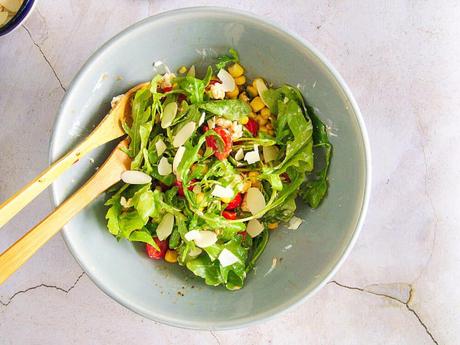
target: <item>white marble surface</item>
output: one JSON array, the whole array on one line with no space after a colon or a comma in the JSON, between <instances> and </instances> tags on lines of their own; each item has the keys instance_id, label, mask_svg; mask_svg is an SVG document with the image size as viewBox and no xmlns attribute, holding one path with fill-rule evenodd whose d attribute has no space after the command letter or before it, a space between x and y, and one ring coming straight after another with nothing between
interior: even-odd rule
<instances>
[{"instance_id":1,"label":"white marble surface","mask_svg":"<svg viewBox=\"0 0 460 345\"><path fill-rule=\"evenodd\" d=\"M369 132L373 155L373 193L365 226L353 252L332 282L305 303L287 314L255 327L223 332L188 331L158 324L135 315L108 298L91 283L68 252L61 237L57 235L0 289L0 344L120 344L146 343L167 344L433 344L460 344L460 294L456 284L460 281L460 259L459 210L460 180L458 136L460 93L460 5L458 1L387 0L373 1L282 1L102 0L41 0L25 25L9 36L0 38L0 200L4 200L33 177L47 165L48 142L54 118L61 100L72 78L91 53L106 40L129 25L147 16L177 7L197 5L223 5L249 10L280 24L309 40L331 60L349 84L362 110ZM0 250L4 249L51 210L49 198L45 192L0 232Z\"/></svg>"}]
</instances>

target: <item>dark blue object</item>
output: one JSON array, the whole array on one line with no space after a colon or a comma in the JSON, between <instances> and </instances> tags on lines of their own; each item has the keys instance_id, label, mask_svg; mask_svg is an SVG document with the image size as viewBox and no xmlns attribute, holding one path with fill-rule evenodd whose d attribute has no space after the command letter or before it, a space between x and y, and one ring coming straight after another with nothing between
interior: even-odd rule
<instances>
[{"instance_id":1,"label":"dark blue object","mask_svg":"<svg viewBox=\"0 0 460 345\"><path fill-rule=\"evenodd\" d=\"M1 27L0 28L0 36L6 35L7 34L13 30L22 23L26 16L28 15L32 8L34 4L35 0L25 0L16 14L7 24Z\"/></svg>"}]
</instances>

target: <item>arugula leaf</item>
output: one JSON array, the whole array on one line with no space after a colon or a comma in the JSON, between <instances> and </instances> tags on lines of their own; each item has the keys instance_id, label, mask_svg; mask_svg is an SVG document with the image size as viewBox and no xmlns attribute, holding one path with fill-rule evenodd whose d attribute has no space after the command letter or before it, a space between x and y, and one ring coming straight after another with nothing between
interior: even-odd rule
<instances>
[{"instance_id":1,"label":"arugula leaf","mask_svg":"<svg viewBox=\"0 0 460 345\"><path fill-rule=\"evenodd\" d=\"M139 214L136 210L132 210L121 214L119 218L119 224L121 232L119 235L119 237L128 239L130 235L133 231L142 229L146 223L146 222Z\"/></svg>"},{"instance_id":2,"label":"arugula leaf","mask_svg":"<svg viewBox=\"0 0 460 345\"><path fill-rule=\"evenodd\" d=\"M239 56L237 52L237 51L230 47L229 52L230 55L223 55L218 57L217 59L216 68L220 70L226 67L226 65L233 62L234 63L239 62Z\"/></svg>"},{"instance_id":3,"label":"arugula leaf","mask_svg":"<svg viewBox=\"0 0 460 345\"><path fill-rule=\"evenodd\" d=\"M131 169L134 170L139 170L142 164L142 162L144 158L144 151L146 148L148 144L150 134L152 130L152 121L147 122L147 123L140 125L139 129L140 145L139 150L137 154L131 163Z\"/></svg>"},{"instance_id":4,"label":"arugula leaf","mask_svg":"<svg viewBox=\"0 0 460 345\"><path fill-rule=\"evenodd\" d=\"M104 204L107 206L111 206L108 210L105 217L107 220L107 227L111 234L118 236L120 232L119 218L122 210L122 207L120 203L120 197L119 195L115 195Z\"/></svg>"},{"instance_id":5,"label":"arugula leaf","mask_svg":"<svg viewBox=\"0 0 460 345\"><path fill-rule=\"evenodd\" d=\"M238 120L245 116L248 116L251 111L250 106L246 103L240 100L215 100L200 104L200 108L216 115L221 116L233 121Z\"/></svg>"},{"instance_id":6,"label":"arugula leaf","mask_svg":"<svg viewBox=\"0 0 460 345\"><path fill-rule=\"evenodd\" d=\"M205 78L203 80L190 76L179 78L175 78L178 82L180 88L186 92L192 104L197 104L202 103L206 86L208 85L210 80L212 76L212 69L209 65Z\"/></svg>"},{"instance_id":7,"label":"arugula leaf","mask_svg":"<svg viewBox=\"0 0 460 345\"><path fill-rule=\"evenodd\" d=\"M255 265L257 261L265 249L269 239L269 233L267 229L264 229L262 233L252 240L254 241L253 246L251 258L246 268L246 272L249 272Z\"/></svg>"},{"instance_id":8,"label":"arugula leaf","mask_svg":"<svg viewBox=\"0 0 460 345\"><path fill-rule=\"evenodd\" d=\"M160 214L159 206L157 204L158 200L155 200L155 194L151 189L151 185L149 184L143 187L135 193L132 199L132 203L141 218L147 223L149 217L158 219Z\"/></svg>"},{"instance_id":9,"label":"arugula leaf","mask_svg":"<svg viewBox=\"0 0 460 345\"><path fill-rule=\"evenodd\" d=\"M207 285L216 286L220 285L222 282L222 278L220 274L219 264L218 261L211 261L208 255L202 254L194 259L187 262L186 267L196 275L202 278L204 278Z\"/></svg>"},{"instance_id":10,"label":"arugula leaf","mask_svg":"<svg viewBox=\"0 0 460 345\"><path fill-rule=\"evenodd\" d=\"M131 140L128 150L128 155L132 158L136 157L141 150L141 134L140 130L141 126L147 124L151 118L152 112L151 105L152 99L152 95L149 89L142 89L137 91L132 102L132 126L128 127L126 123L123 126L127 134L130 136Z\"/></svg>"},{"instance_id":11,"label":"arugula leaf","mask_svg":"<svg viewBox=\"0 0 460 345\"><path fill-rule=\"evenodd\" d=\"M308 203L312 208L317 208L326 195L328 190L328 173L332 155L332 145L328 138L327 129L323 122L317 117L314 111L311 107L308 107L308 113L312 121L314 130L313 135L313 142L315 148L323 149L325 153L325 160L324 167L313 175L315 176L309 176L309 179L301 186L300 194L304 201Z\"/></svg>"},{"instance_id":12,"label":"arugula leaf","mask_svg":"<svg viewBox=\"0 0 460 345\"><path fill-rule=\"evenodd\" d=\"M145 227L140 230L133 231L130 235L129 237L129 241L134 242L140 242L147 243L153 246L155 249L160 250L160 249L153 239L152 236L148 230Z\"/></svg>"}]
</instances>

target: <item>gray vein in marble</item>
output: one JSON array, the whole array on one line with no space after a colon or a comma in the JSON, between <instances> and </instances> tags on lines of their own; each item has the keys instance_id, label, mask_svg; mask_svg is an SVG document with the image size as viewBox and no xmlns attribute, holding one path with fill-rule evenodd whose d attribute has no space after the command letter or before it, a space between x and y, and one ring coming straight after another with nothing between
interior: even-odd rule
<instances>
[{"instance_id":1,"label":"gray vein in marble","mask_svg":"<svg viewBox=\"0 0 460 345\"><path fill-rule=\"evenodd\" d=\"M210 331L211 335L213 336L216 341L218 345L221 345L221 343L219 339L215 333L213 332L215 331Z\"/></svg>"},{"instance_id":2,"label":"gray vein in marble","mask_svg":"<svg viewBox=\"0 0 460 345\"><path fill-rule=\"evenodd\" d=\"M7 302L4 302L0 300L0 304L6 307L19 295L28 293L30 291L40 288L48 288L57 290L66 293L64 294L68 294L71 290L75 288L78 283L85 273L86 272L82 272L77 278L73 284L67 289L54 285L50 285L46 284L43 283L35 286L30 287L24 290L21 290L16 292L11 296Z\"/></svg>"},{"instance_id":3,"label":"gray vein in marble","mask_svg":"<svg viewBox=\"0 0 460 345\"><path fill-rule=\"evenodd\" d=\"M362 287L349 286L342 283L337 282L336 280L331 280L328 284L332 283L338 286L346 289L353 290L378 296L387 298L397 302L404 305L408 311L412 313L416 317L418 321L422 326L433 342L434 344L439 345L438 341L434 337L428 328L426 324L422 321L420 317L417 313L410 305L411 301L413 297L413 292L414 290L411 284L406 284L409 288L409 294L408 298L404 300L400 298L384 293L369 290L367 287L362 288ZM374 287L380 284L373 284Z\"/></svg>"},{"instance_id":4,"label":"gray vein in marble","mask_svg":"<svg viewBox=\"0 0 460 345\"><path fill-rule=\"evenodd\" d=\"M63 85L60 79L51 63L44 52L39 44L35 41L28 28L23 24L22 26L30 38L32 42L39 50L44 59L51 69L55 77L59 83L63 91L66 92L66 88Z\"/></svg>"},{"instance_id":5,"label":"gray vein in marble","mask_svg":"<svg viewBox=\"0 0 460 345\"><path fill-rule=\"evenodd\" d=\"M419 274L414 281L414 283L419 279L428 267L432 257L436 242L436 234L437 232L439 219L436 211L432 197L428 190L428 176L429 172L428 163L425 145L422 139L421 143L421 147L423 155L423 161L425 170L424 175L424 190L432 212L434 220L433 231L433 237L431 249L428 257L425 264L421 270ZM426 137L421 122L421 120L418 114L416 114L416 120L417 126L423 139Z\"/></svg>"}]
</instances>

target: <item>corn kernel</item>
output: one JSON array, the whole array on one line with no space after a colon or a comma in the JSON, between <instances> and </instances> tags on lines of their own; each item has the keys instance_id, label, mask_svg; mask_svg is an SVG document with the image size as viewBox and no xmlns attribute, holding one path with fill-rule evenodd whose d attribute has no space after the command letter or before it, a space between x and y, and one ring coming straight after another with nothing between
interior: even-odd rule
<instances>
[{"instance_id":1,"label":"corn kernel","mask_svg":"<svg viewBox=\"0 0 460 345\"><path fill-rule=\"evenodd\" d=\"M165 257L165 261L171 263L176 263L177 261L178 254L177 253L175 250L171 250L169 248L166 252Z\"/></svg>"},{"instance_id":2,"label":"corn kernel","mask_svg":"<svg viewBox=\"0 0 460 345\"><path fill-rule=\"evenodd\" d=\"M242 76L240 76L236 78L235 77L235 81L236 85L244 85L246 82L246 78L243 74Z\"/></svg>"},{"instance_id":3,"label":"corn kernel","mask_svg":"<svg viewBox=\"0 0 460 345\"><path fill-rule=\"evenodd\" d=\"M269 109L265 107L266 108L264 108L260 111L260 115L263 117L268 119L269 118L271 114L270 115L270 111Z\"/></svg>"},{"instance_id":4,"label":"corn kernel","mask_svg":"<svg viewBox=\"0 0 460 345\"><path fill-rule=\"evenodd\" d=\"M244 72L244 69L240 64L236 63L228 67L228 71L232 77L236 78L242 76Z\"/></svg>"},{"instance_id":5,"label":"corn kernel","mask_svg":"<svg viewBox=\"0 0 460 345\"><path fill-rule=\"evenodd\" d=\"M256 96L250 103L251 107L254 112L257 112L264 108L265 106L260 97Z\"/></svg>"},{"instance_id":6,"label":"corn kernel","mask_svg":"<svg viewBox=\"0 0 460 345\"><path fill-rule=\"evenodd\" d=\"M255 171L252 171L248 173L248 176L251 177L256 177L260 174L259 173Z\"/></svg>"},{"instance_id":7,"label":"corn kernel","mask_svg":"<svg viewBox=\"0 0 460 345\"><path fill-rule=\"evenodd\" d=\"M239 90L237 86L236 85L234 90L230 92L226 92L226 97L230 98L231 99L236 99L239 93Z\"/></svg>"},{"instance_id":8,"label":"corn kernel","mask_svg":"<svg viewBox=\"0 0 460 345\"><path fill-rule=\"evenodd\" d=\"M244 125L248 123L249 121L249 120L248 116L243 116L245 117L242 117L240 121L242 125L243 124Z\"/></svg>"},{"instance_id":9,"label":"corn kernel","mask_svg":"<svg viewBox=\"0 0 460 345\"><path fill-rule=\"evenodd\" d=\"M273 129L273 125L271 123L267 123L266 126L266 127L268 130L272 130Z\"/></svg>"},{"instance_id":10,"label":"corn kernel","mask_svg":"<svg viewBox=\"0 0 460 345\"><path fill-rule=\"evenodd\" d=\"M187 71L187 67L185 66L181 66L178 71L180 74L185 74Z\"/></svg>"},{"instance_id":11,"label":"corn kernel","mask_svg":"<svg viewBox=\"0 0 460 345\"><path fill-rule=\"evenodd\" d=\"M256 121L258 122L259 126L265 126L267 123L268 122L267 119L264 118L260 116L258 117L257 117Z\"/></svg>"},{"instance_id":12,"label":"corn kernel","mask_svg":"<svg viewBox=\"0 0 460 345\"><path fill-rule=\"evenodd\" d=\"M250 85L248 86L246 87L248 88L246 88L251 97L256 97L258 95L258 91L257 90L254 86Z\"/></svg>"},{"instance_id":13,"label":"corn kernel","mask_svg":"<svg viewBox=\"0 0 460 345\"><path fill-rule=\"evenodd\" d=\"M274 230L278 228L279 224L280 223L274 222L276 223L270 223L269 222L268 227L270 230Z\"/></svg>"},{"instance_id":14,"label":"corn kernel","mask_svg":"<svg viewBox=\"0 0 460 345\"><path fill-rule=\"evenodd\" d=\"M264 126L260 126L259 129L260 132L268 133L269 130Z\"/></svg>"},{"instance_id":15,"label":"corn kernel","mask_svg":"<svg viewBox=\"0 0 460 345\"><path fill-rule=\"evenodd\" d=\"M258 116L253 112L250 112L249 114L249 118L254 119Z\"/></svg>"},{"instance_id":16,"label":"corn kernel","mask_svg":"<svg viewBox=\"0 0 460 345\"><path fill-rule=\"evenodd\" d=\"M204 199L204 193L202 192L196 194L196 199L197 203L201 203Z\"/></svg>"},{"instance_id":17,"label":"corn kernel","mask_svg":"<svg viewBox=\"0 0 460 345\"><path fill-rule=\"evenodd\" d=\"M273 136L275 132L274 131L273 129L269 130L268 129L267 134L268 134L272 136Z\"/></svg>"},{"instance_id":18,"label":"corn kernel","mask_svg":"<svg viewBox=\"0 0 460 345\"><path fill-rule=\"evenodd\" d=\"M241 191L243 192L241 193L246 193L248 189L252 186L252 181L250 180L249 180L245 181L245 182Z\"/></svg>"},{"instance_id":19,"label":"corn kernel","mask_svg":"<svg viewBox=\"0 0 460 345\"><path fill-rule=\"evenodd\" d=\"M240 93L238 98L243 101L245 102L249 102L249 98L246 93L247 92L242 92Z\"/></svg>"},{"instance_id":20,"label":"corn kernel","mask_svg":"<svg viewBox=\"0 0 460 345\"><path fill-rule=\"evenodd\" d=\"M260 78L255 78L253 81L252 86L257 89L257 82L260 81L265 85L265 83L263 79L259 77Z\"/></svg>"}]
</instances>

